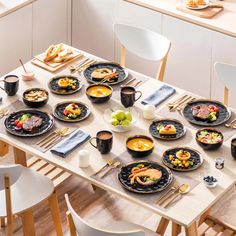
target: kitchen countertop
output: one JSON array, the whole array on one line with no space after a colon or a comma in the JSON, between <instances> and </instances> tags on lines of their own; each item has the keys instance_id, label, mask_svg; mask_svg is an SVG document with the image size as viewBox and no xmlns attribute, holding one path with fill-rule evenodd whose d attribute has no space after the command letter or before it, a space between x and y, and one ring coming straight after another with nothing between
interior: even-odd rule
<instances>
[{"instance_id":1,"label":"kitchen countertop","mask_svg":"<svg viewBox=\"0 0 236 236\"><path fill-rule=\"evenodd\" d=\"M184 3L180 0L123 0L152 10L171 16L191 23L210 29L236 38L236 0L229 0L221 1L224 7L223 11L210 19L202 18L185 13L180 11L175 8Z\"/></svg>"},{"instance_id":2,"label":"kitchen countertop","mask_svg":"<svg viewBox=\"0 0 236 236\"><path fill-rule=\"evenodd\" d=\"M36 0L0 0L0 18L5 16L25 6L35 1Z\"/></svg>"}]
</instances>

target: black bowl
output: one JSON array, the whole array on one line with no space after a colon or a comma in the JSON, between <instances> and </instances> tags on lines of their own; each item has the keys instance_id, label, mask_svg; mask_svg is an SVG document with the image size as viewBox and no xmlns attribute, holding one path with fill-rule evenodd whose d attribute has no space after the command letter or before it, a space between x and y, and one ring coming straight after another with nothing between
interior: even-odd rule
<instances>
[{"instance_id":1,"label":"black bowl","mask_svg":"<svg viewBox=\"0 0 236 236\"><path fill-rule=\"evenodd\" d=\"M93 85L89 85L86 90L86 94L90 101L94 103L102 103L106 102L111 98L113 90L112 87L108 86L110 85L102 84L91 84ZM92 96L88 94L88 89L92 87L97 87L95 86L100 86L108 88L111 92L109 95L101 97Z\"/></svg>"},{"instance_id":2,"label":"black bowl","mask_svg":"<svg viewBox=\"0 0 236 236\"><path fill-rule=\"evenodd\" d=\"M149 155L153 152L154 148L154 143L153 139L147 136L143 135L134 135L136 136L129 137L126 141L126 147L129 154L134 157L138 158L145 157ZM153 143L153 147L151 149L143 151L138 151L130 149L127 144L128 144L129 141L133 139L137 139L135 138L141 138L149 140Z\"/></svg>"},{"instance_id":3,"label":"black bowl","mask_svg":"<svg viewBox=\"0 0 236 236\"><path fill-rule=\"evenodd\" d=\"M26 90L23 94L23 102L28 106L32 108L38 108L43 106L47 104L49 98L49 94L48 91L42 88L33 88ZM34 90L32 91L36 90L45 91L47 95L47 98L41 101L30 101L25 98L25 94L31 91Z\"/></svg>"},{"instance_id":4,"label":"black bowl","mask_svg":"<svg viewBox=\"0 0 236 236\"><path fill-rule=\"evenodd\" d=\"M212 128L204 128L199 130L198 130L196 134L196 138L195 136L197 142L199 145L200 146L205 150L217 150L223 143L224 139L223 135L219 130ZM200 141L198 139L198 134L202 131L206 131L204 130L211 132L215 132L221 135L222 136L222 140L220 142L212 144L208 144Z\"/></svg>"}]
</instances>

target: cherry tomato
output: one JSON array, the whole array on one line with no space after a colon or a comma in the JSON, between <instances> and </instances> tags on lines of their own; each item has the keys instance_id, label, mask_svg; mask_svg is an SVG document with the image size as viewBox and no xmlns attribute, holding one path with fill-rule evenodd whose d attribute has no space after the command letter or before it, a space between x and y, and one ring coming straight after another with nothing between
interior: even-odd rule
<instances>
[{"instance_id":1,"label":"cherry tomato","mask_svg":"<svg viewBox=\"0 0 236 236\"><path fill-rule=\"evenodd\" d=\"M20 121L19 120L15 120L15 125L17 125Z\"/></svg>"},{"instance_id":2,"label":"cherry tomato","mask_svg":"<svg viewBox=\"0 0 236 236\"><path fill-rule=\"evenodd\" d=\"M17 128L22 129L23 126L21 122L19 122L18 121Z\"/></svg>"}]
</instances>

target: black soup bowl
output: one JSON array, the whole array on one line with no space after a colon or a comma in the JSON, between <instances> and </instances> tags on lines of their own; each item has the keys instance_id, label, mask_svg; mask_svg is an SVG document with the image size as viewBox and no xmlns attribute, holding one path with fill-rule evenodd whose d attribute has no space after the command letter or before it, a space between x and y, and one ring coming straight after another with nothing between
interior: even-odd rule
<instances>
[{"instance_id":1,"label":"black soup bowl","mask_svg":"<svg viewBox=\"0 0 236 236\"><path fill-rule=\"evenodd\" d=\"M196 140L199 145L205 150L217 150L223 143L224 139L223 135L219 130L212 128L205 128L198 130L196 134ZM210 135L214 135L214 137L215 141L208 137L212 136Z\"/></svg>"},{"instance_id":2,"label":"black soup bowl","mask_svg":"<svg viewBox=\"0 0 236 236\"><path fill-rule=\"evenodd\" d=\"M108 101L111 98L113 90L112 87L106 84L91 84L93 85L89 85L86 90L86 94L90 101L94 103L104 103Z\"/></svg>"},{"instance_id":3,"label":"black soup bowl","mask_svg":"<svg viewBox=\"0 0 236 236\"><path fill-rule=\"evenodd\" d=\"M153 152L154 148L154 143L153 139L147 136L143 135L134 135L136 136L129 137L126 142L126 147L129 154L134 157L138 158L145 157L149 155Z\"/></svg>"},{"instance_id":4,"label":"black soup bowl","mask_svg":"<svg viewBox=\"0 0 236 236\"><path fill-rule=\"evenodd\" d=\"M48 91L42 88L33 88L26 90L23 94L23 102L28 106L32 108L38 108L43 106L47 104L49 98L49 94Z\"/></svg>"}]
</instances>

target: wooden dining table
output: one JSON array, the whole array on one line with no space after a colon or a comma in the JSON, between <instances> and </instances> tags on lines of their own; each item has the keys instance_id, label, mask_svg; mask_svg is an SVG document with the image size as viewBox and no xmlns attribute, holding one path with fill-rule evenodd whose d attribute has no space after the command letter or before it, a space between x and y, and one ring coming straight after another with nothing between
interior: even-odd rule
<instances>
[{"instance_id":1,"label":"wooden dining table","mask_svg":"<svg viewBox=\"0 0 236 236\"><path fill-rule=\"evenodd\" d=\"M106 164L107 160L121 156L126 150L126 139L131 136L140 134L151 136L149 130L150 120L145 120L142 116L142 106L141 101L156 90L161 87L164 83L129 69L129 78L136 78L143 81L136 89L142 92L142 98L136 102L134 106L139 112L140 116L134 128L130 131L122 133L113 132L113 147L110 153L105 155L100 154L88 141L82 145L65 158L60 157L51 153L50 151L42 152L31 145L28 145L27 138L18 138L0 130L0 140L14 147L15 162L26 166L26 153L35 156L87 181L93 185L105 190L151 211L161 216L161 221L157 229L157 233L164 234L168 222L172 221L174 226L178 227L178 225L185 227L187 236L197 236L197 221L203 215L236 185L236 162L232 157L230 151L231 141L231 137L227 139L219 150L215 151L204 151L197 143L195 139L196 130L190 126L186 127L187 131L185 136L178 140L174 141L168 141L154 140L156 157L155 161L162 163L162 154L167 148L178 146L186 146L198 150L204 158L204 163L199 169L189 172L184 173L184 175L199 182L193 189L172 206L166 209L161 208L141 200L134 195L130 195L128 191L121 191L111 186L100 181L92 176L99 169ZM108 124L104 121L103 114L105 109L112 107L120 104L120 85L114 86L114 91L111 100L103 104L94 104L90 102L85 93L85 88L89 85L82 74L74 74L79 77L84 85L82 90L74 94L66 96L62 96L51 93L49 95L48 106L52 114L53 108L57 103L68 100L74 100L83 102L87 104L91 111L91 115L85 120L69 126L80 128L94 137L99 130L109 130ZM36 75L35 79L31 81L26 81L20 80L19 91L15 96L10 97L0 90L0 95L3 99L0 107L5 107L17 100L22 100L22 95L25 90L29 88L43 88L48 89L48 82L53 76L71 74L68 67L57 73L53 74L28 62L25 67L34 71ZM217 187L212 189L206 187L199 179L200 172L209 171L215 171L215 158L223 157L225 161L225 165L221 171L221 179ZM78 151L85 148L90 154L90 166L87 168L79 168ZM165 108L168 102L176 100L176 98L187 92L176 87L176 93L159 106L157 107L156 111L158 118L167 118L162 116L161 110ZM20 67L8 73L20 76L24 70ZM99 61L103 61L102 59L82 51L85 56ZM168 118L173 117L174 112L169 112ZM68 127L68 123L61 123L64 127ZM236 137L236 133L232 133L232 138ZM182 121L186 118L181 117ZM43 107L38 110L44 110Z\"/></svg>"}]
</instances>

